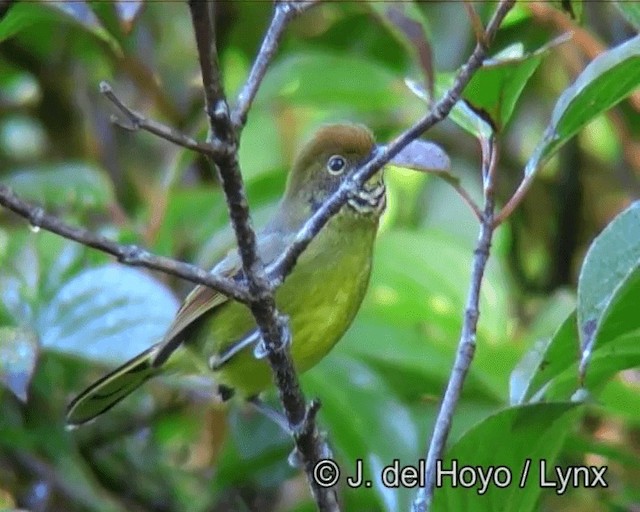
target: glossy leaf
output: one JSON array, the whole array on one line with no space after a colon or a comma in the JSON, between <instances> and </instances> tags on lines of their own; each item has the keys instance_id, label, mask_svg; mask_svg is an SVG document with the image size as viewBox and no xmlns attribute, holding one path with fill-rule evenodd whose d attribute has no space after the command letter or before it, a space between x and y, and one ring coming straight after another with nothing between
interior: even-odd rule
<instances>
[{"instance_id":1,"label":"glossy leaf","mask_svg":"<svg viewBox=\"0 0 640 512\"><path fill-rule=\"evenodd\" d=\"M492 467L499 482L505 482L505 478L511 478L509 486L500 486L490 482L485 492L481 492L482 486L479 480L473 485L461 485L453 486L451 477L443 476L442 484L435 493L432 508L433 512L458 510L520 512L537 510L536 505L542 491L541 482L541 462L545 463L547 469L553 471L553 465L579 409L577 404L568 402L533 404L509 408L489 417L471 429L451 447L442 463L442 468L450 470L456 463L459 476L463 467L470 468L462 473L468 476L475 471L490 471Z\"/></svg>"},{"instance_id":2,"label":"glossy leaf","mask_svg":"<svg viewBox=\"0 0 640 512\"><path fill-rule=\"evenodd\" d=\"M38 355L38 350L37 336L31 330L17 327L0 327L0 382L6 387L19 399L23 402L27 402L27 393Z\"/></svg>"},{"instance_id":3,"label":"glossy leaf","mask_svg":"<svg viewBox=\"0 0 640 512\"><path fill-rule=\"evenodd\" d=\"M113 190L110 182L102 170L89 164L79 163L66 163L33 168L29 168L14 172L1 178L2 183L9 186L23 199L42 203L48 207L65 207L71 209L76 207L87 208L103 208L109 205L113 200Z\"/></svg>"},{"instance_id":4,"label":"glossy leaf","mask_svg":"<svg viewBox=\"0 0 640 512\"><path fill-rule=\"evenodd\" d=\"M635 307L640 296L640 202L636 202L612 221L594 241L585 257L578 284L578 321L583 351L583 360L585 364L597 346L626 332L636 330L640 325ZM608 320L606 330L604 320Z\"/></svg>"},{"instance_id":5,"label":"glossy leaf","mask_svg":"<svg viewBox=\"0 0 640 512\"><path fill-rule=\"evenodd\" d=\"M48 349L71 354L105 365L121 363L147 348L161 337L169 325L178 305L176 300L166 287L140 270L127 267L111 264L85 270L66 283L40 315L38 327L43 346Z\"/></svg>"},{"instance_id":6,"label":"glossy leaf","mask_svg":"<svg viewBox=\"0 0 640 512\"><path fill-rule=\"evenodd\" d=\"M550 121L543 138L536 148L525 169L526 176L532 174L570 138L590 121L622 100L640 86L640 36L636 36L622 44L597 56L583 71L571 86L564 91L557 102Z\"/></svg>"},{"instance_id":7,"label":"glossy leaf","mask_svg":"<svg viewBox=\"0 0 640 512\"><path fill-rule=\"evenodd\" d=\"M522 404L531 400L535 401L543 398L539 393L545 390L546 385L572 365L577 365L579 343L575 311L564 321L553 336L547 340L536 340L534 344L526 353L512 373L510 381L510 404ZM577 369L574 374L574 382L577 383Z\"/></svg>"}]
</instances>

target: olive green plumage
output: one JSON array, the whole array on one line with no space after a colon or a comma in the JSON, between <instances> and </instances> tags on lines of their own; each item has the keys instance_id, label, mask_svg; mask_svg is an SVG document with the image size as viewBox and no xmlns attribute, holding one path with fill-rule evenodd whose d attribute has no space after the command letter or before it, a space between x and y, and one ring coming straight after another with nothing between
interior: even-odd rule
<instances>
[{"instance_id":1,"label":"olive green plumage","mask_svg":"<svg viewBox=\"0 0 640 512\"><path fill-rule=\"evenodd\" d=\"M92 385L70 404L66 421L71 425L81 425L107 410L151 377L166 371L184 374L212 371L226 396L231 389L244 397L254 396L269 386L272 380L268 362L255 356L254 348L259 339L255 322L248 308L207 287L197 286L186 298L163 340ZM327 224L308 246L290 275L276 292L276 301L279 309L290 318L292 341L291 352L297 371L303 372L312 367L327 354L351 324L365 294L370 275L373 247L379 218L385 206L385 189L380 172L370 180ZM359 125L342 124L322 127L299 154L290 173L283 198L275 214L258 236L258 251L267 265L281 254L305 222L339 186L351 169L371 154L375 146L371 131ZM219 263L213 270L230 277L242 271L239 256L235 250Z\"/></svg>"}]
</instances>

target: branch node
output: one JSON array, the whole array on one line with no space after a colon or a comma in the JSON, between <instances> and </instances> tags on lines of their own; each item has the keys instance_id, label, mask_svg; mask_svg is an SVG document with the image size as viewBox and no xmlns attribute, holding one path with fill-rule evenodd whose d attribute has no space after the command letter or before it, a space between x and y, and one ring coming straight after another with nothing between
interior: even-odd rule
<instances>
[{"instance_id":1,"label":"branch node","mask_svg":"<svg viewBox=\"0 0 640 512\"><path fill-rule=\"evenodd\" d=\"M317 398L315 398L307 405L304 416L298 424L292 426L293 434L298 438L310 434L314 425L317 414L321 407L321 401ZM322 439L323 443L326 443L326 439Z\"/></svg>"},{"instance_id":2,"label":"branch node","mask_svg":"<svg viewBox=\"0 0 640 512\"><path fill-rule=\"evenodd\" d=\"M36 207L29 213L29 221L31 225L38 228L41 227L44 218L46 213L42 207Z\"/></svg>"},{"instance_id":3,"label":"branch node","mask_svg":"<svg viewBox=\"0 0 640 512\"><path fill-rule=\"evenodd\" d=\"M138 262L142 258L146 252L137 245L127 245L123 247L121 255L119 255L118 259L121 263L126 264L130 264Z\"/></svg>"}]
</instances>

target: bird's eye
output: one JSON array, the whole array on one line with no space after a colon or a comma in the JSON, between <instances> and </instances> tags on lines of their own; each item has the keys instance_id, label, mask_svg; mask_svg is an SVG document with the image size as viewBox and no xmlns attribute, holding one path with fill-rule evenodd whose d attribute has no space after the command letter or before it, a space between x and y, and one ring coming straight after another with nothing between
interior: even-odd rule
<instances>
[{"instance_id":1,"label":"bird's eye","mask_svg":"<svg viewBox=\"0 0 640 512\"><path fill-rule=\"evenodd\" d=\"M342 156L338 155L334 155L329 158L327 165L327 170L332 174L337 175L341 174L344 170L346 166L346 160Z\"/></svg>"}]
</instances>

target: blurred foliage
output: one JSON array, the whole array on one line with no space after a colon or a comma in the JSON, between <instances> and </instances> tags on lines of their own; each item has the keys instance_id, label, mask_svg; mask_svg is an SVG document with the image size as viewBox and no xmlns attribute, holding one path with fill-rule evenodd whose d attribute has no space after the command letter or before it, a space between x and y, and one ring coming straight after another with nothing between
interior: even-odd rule
<instances>
[{"instance_id":1,"label":"blurred foliage","mask_svg":"<svg viewBox=\"0 0 640 512\"><path fill-rule=\"evenodd\" d=\"M514 480L507 489L445 486L437 491L433 510L636 510L640 503L640 216L640 119L639 10L636 3L566 1L518 4L505 21L488 61L473 79L449 120L428 133L451 154L454 174L473 197L480 198L478 135L487 133L489 121L500 131L499 203L504 205L526 172L538 173L524 202L497 232L483 287L476 356L456 414L445 468L452 464L509 467ZM209 407L209 383L153 381L93 424L73 432L64 431L64 411L69 399L105 371L152 343L161 334L189 285L173 278L115 265L104 255L35 229L0 209L0 507L44 511L313 511L304 477L286 464L291 440L267 420L238 403L223 410ZM109 2L16 2L0 20L0 181L63 218L124 242L138 242L160 253L210 266L233 241L222 193L205 161L193 154L143 133L130 134L109 123L112 107L98 95L98 82L109 79L119 97L133 108L202 139L206 133L196 53L186 3L119 1ZM384 487L378 475L394 458L411 465L423 456L459 338L477 229L475 218L445 182L397 168L388 170L389 205L381 228L370 289L355 323L335 351L302 378L306 392L323 400L319 416L342 470L351 474L361 458L371 488L340 487L345 511L407 510L416 489ZM353 1L322 3L292 23L252 108L240 147L240 160L257 226L266 222L283 190L287 167L301 142L322 122L348 119L368 124L383 143L424 115L433 89L440 95L475 43L463 2L385 4ZM269 2L218 2L219 47L227 91L232 98L246 77L273 8ZM607 466L607 488L572 487L562 495L538 485L541 459L551 466ZM485 24L495 3L471 3ZM526 460L532 460L531 474L522 489L517 485Z\"/></svg>"}]
</instances>

